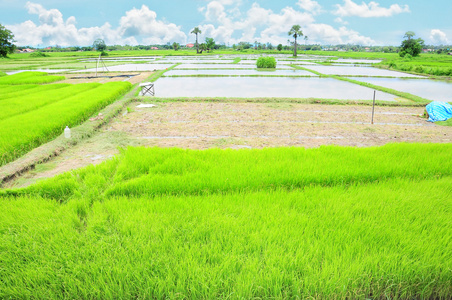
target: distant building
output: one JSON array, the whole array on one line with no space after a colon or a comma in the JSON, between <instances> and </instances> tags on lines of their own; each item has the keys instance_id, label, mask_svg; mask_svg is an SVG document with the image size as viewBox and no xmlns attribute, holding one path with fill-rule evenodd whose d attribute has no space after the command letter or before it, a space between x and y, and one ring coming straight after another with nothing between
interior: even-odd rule
<instances>
[{"instance_id":1,"label":"distant building","mask_svg":"<svg viewBox=\"0 0 452 300\"><path fill-rule=\"evenodd\" d=\"M160 48L155 47L151 47L151 50L158 50Z\"/></svg>"},{"instance_id":2,"label":"distant building","mask_svg":"<svg viewBox=\"0 0 452 300\"><path fill-rule=\"evenodd\" d=\"M188 48L193 48L195 45L191 43L190 43L185 46Z\"/></svg>"},{"instance_id":3,"label":"distant building","mask_svg":"<svg viewBox=\"0 0 452 300\"><path fill-rule=\"evenodd\" d=\"M26 49L23 49L19 52L22 53L31 53L35 51L35 50L28 48L24 48Z\"/></svg>"}]
</instances>

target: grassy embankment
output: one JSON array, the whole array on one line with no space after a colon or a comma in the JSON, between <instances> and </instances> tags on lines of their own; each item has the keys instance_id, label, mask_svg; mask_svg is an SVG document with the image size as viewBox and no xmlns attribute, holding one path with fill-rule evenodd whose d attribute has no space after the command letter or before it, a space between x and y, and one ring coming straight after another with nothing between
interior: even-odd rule
<instances>
[{"instance_id":1,"label":"grassy embankment","mask_svg":"<svg viewBox=\"0 0 452 300\"><path fill-rule=\"evenodd\" d=\"M317 149L284 148L257 150L194 150L129 148L118 158L42 182L23 190L3 193L0 214L0 298L115 298L319 298L356 298L447 299L452 296L451 276L452 264L452 163L449 159L452 145L394 144L376 148L321 147Z\"/></svg>"},{"instance_id":2,"label":"grassy embankment","mask_svg":"<svg viewBox=\"0 0 452 300\"><path fill-rule=\"evenodd\" d=\"M381 67L424 75L432 75L438 77L444 77L448 78L452 77L452 56L448 55L426 54L422 54L418 57L415 57L408 60L399 57L392 59L385 60L377 65Z\"/></svg>"}]
</instances>

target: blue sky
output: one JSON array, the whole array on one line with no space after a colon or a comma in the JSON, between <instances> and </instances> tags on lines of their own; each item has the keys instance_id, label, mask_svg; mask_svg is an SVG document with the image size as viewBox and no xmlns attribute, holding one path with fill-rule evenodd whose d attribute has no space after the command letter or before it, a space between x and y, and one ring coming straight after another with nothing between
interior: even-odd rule
<instances>
[{"instance_id":1,"label":"blue sky","mask_svg":"<svg viewBox=\"0 0 452 300\"><path fill-rule=\"evenodd\" d=\"M197 25L202 31L200 38L213 37L217 43L233 44L241 41L280 44L287 44L289 37L287 33L293 24L299 24L308 40L300 42L317 43L324 45L347 43L366 45L399 45L406 31L413 31L428 44L452 44L452 0L417 1L409 0L327 0L323 1L307 0L176 0L143 1L89 0L68 1L46 0L0 0L0 22L14 33L17 44L23 46L27 45L44 47L51 45L72 46L89 46L96 38L102 38L109 44L163 44L175 42L183 44L194 42L195 36L189 32Z\"/></svg>"}]
</instances>

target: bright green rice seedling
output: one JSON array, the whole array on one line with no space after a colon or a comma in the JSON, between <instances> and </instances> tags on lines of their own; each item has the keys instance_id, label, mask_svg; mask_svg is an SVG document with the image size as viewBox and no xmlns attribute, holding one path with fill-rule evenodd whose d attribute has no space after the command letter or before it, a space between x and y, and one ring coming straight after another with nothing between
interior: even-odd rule
<instances>
[{"instance_id":1,"label":"bright green rice seedling","mask_svg":"<svg viewBox=\"0 0 452 300\"><path fill-rule=\"evenodd\" d=\"M452 146L440 145L401 144L370 148L322 147L318 149L281 148L277 149L227 151L223 150L189 151L174 149L158 149L130 148L116 159L47 181L24 190L15 197L0 198L0 298L62 298L99 298L140 298L250 299L254 298L321 299L449 299L452 295L451 275L452 265L452 166L444 160ZM142 189L128 197L104 192L122 180L126 183L140 176L155 177L171 191L175 182L184 183L175 195L166 195L164 190L151 196ZM72 184L78 184L76 192L65 203L36 196L64 189ZM193 194L191 173L200 176L204 182L199 193ZM215 183L229 181L238 188L215 189ZM304 177L305 184L296 188L294 184Z\"/></svg>"},{"instance_id":2,"label":"bright green rice seedling","mask_svg":"<svg viewBox=\"0 0 452 300\"><path fill-rule=\"evenodd\" d=\"M256 63L257 64L257 68L276 68L276 61L274 57L259 57Z\"/></svg>"},{"instance_id":3,"label":"bright green rice seedling","mask_svg":"<svg viewBox=\"0 0 452 300\"><path fill-rule=\"evenodd\" d=\"M72 86L69 84L50 84L46 85L24 85L8 86L11 87L17 87L17 89L11 91L0 96L0 100L3 108L9 102L15 99L20 99L24 97L29 97L36 94L42 94L46 92L51 92L65 87Z\"/></svg>"},{"instance_id":4,"label":"bright green rice seedling","mask_svg":"<svg viewBox=\"0 0 452 300\"><path fill-rule=\"evenodd\" d=\"M0 85L10 85L33 84L39 84L50 83L66 79L64 76L49 75L45 72L22 72L11 75L0 77Z\"/></svg>"},{"instance_id":5,"label":"bright green rice seedling","mask_svg":"<svg viewBox=\"0 0 452 300\"><path fill-rule=\"evenodd\" d=\"M31 85L20 85L2 86L0 90L0 99L6 98L9 97L9 94L21 93L27 90L35 88L40 87L40 85L32 84L34 85L29 84ZM28 93L29 92L24 92L26 93Z\"/></svg>"},{"instance_id":6,"label":"bright green rice seedling","mask_svg":"<svg viewBox=\"0 0 452 300\"><path fill-rule=\"evenodd\" d=\"M390 178L409 178L414 179L452 176L452 162L450 158L452 144L431 145L427 144L391 144L383 147L361 148L349 148L330 146L321 147L317 149L283 148L241 151L212 149L202 151L133 147L123 151L121 158L112 160L95 169L89 168L59 176L29 188L40 196L53 198L60 201L74 195L92 192L90 180L97 177L96 182L103 182L102 192L107 196L152 196L166 194L174 194L198 195L221 192L257 191L263 189L285 188L289 190L313 185L330 186L341 184L371 183Z\"/></svg>"},{"instance_id":7,"label":"bright green rice seedling","mask_svg":"<svg viewBox=\"0 0 452 300\"><path fill-rule=\"evenodd\" d=\"M62 133L65 126L75 126L86 120L91 115L112 102L129 90L132 85L128 82L115 82L104 84L93 89L68 97L63 100L53 103L25 113L15 115L6 119L0 120L0 165L4 164L24 154L34 148L44 143L49 141ZM79 88L74 86L74 91Z\"/></svg>"},{"instance_id":8,"label":"bright green rice seedling","mask_svg":"<svg viewBox=\"0 0 452 300\"><path fill-rule=\"evenodd\" d=\"M71 85L67 84L60 85L56 84L43 86L44 87L54 87L54 89L47 89L43 91L31 90L35 93L31 93L18 97L13 97L2 102L2 109L0 112L0 120L37 109L44 106L67 98L76 96L77 94L89 91L89 90L100 86L100 83L88 83L86 84Z\"/></svg>"}]
</instances>

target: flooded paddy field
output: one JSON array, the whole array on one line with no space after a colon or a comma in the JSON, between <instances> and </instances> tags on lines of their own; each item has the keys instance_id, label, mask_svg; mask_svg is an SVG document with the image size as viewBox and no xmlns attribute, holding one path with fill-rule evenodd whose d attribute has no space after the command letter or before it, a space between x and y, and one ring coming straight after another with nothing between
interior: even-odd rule
<instances>
[{"instance_id":1,"label":"flooded paddy field","mask_svg":"<svg viewBox=\"0 0 452 300\"><path fill-rule=\"evenodd\" d=\"M389 88L412 94L431 100L450 102L452 101L452 81L441 80L421 79L393 78L382 78L358 77L356 78L350 78L355 80Z\"/></svg>"},{"instance_id":2,"label":"flooded paddy field","mask_svg":"<svg viewBox=\"0 0 452 300\"><path fill-rule=\"evenodd\" d=\"M251 98L258 97L281 98L318 98L331 99L354 100L372 100L373 94L373 90L362 86L330 78L317 78L263 77L221 77L217 78L211 77L192 77L176 78L166 77L158 79L155 85L155 95L159 97L228 97ZM396 96L387 93L377 92L377 100L390 101L396 101Z\"/></svg>"},{"instance_id":3,"label":"flooded paddy field","mask_svg":"<svg viewBox=\"0 0 452 300\"><path fill-rule=\"evenodd\" d=\"M164 74L165 77L178 76L200 76L204 75L209 76L209 75L228 76L291 76L312 76L316 77L317 75L307 71L303 70L290 69L276 70L259 70L255 69L233 70L226 70L206 69L180 70L176 68L169 71Z\"/></svg>"},{"instance_id":4,"label":"flooded paddy field","mask_svg":"<svg viewBox=\"0 0 452 300\"><path fill-rule=\"evenodd\" d=\"M407 73L400 72L381 69L369 67L345 66L329 66L317 65L313 65L306 68L327 75L356 76L374 76L397 77L401 77L424 78L421 76L415 75Z\"/></svg>"}]
</instances>

